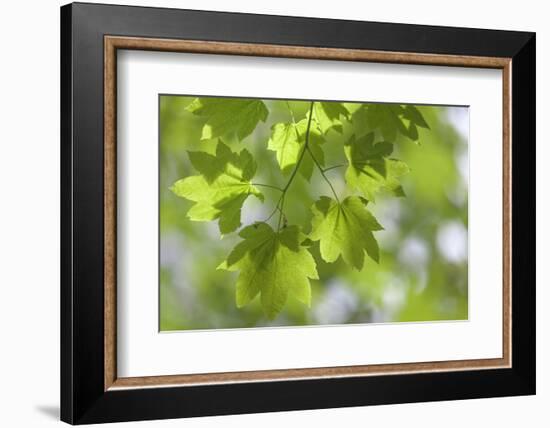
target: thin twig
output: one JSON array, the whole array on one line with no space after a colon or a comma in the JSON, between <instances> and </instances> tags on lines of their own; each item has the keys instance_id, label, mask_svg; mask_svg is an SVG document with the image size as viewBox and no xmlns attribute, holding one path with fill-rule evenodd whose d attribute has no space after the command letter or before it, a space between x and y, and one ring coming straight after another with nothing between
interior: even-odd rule
<instances>
[{"instance_id":1,"label":"thin twig","mask_svg":"<svg viewBox=\"0 0 550 428\"><path fill-rule=\"evenodd\" d=\"M262 221L265 223L269 221L277 211L280 211L279 206L280 200L282 199L279 199L275 208L269 216L264 220Z\"/></svg>"},{"instance_id":2,"label":"thin twig","mask_svg":"<svg viewBox=\"0 0 550 428\"><path fill-rule=\"evenodd\" d=\"M336 165L329 167L323 169L323 172L327 172L333 169L337 169L336 168L348 166L350 164L338 164L340 165Z\"/></svg>"},{"instance_id":3,"label":"thin twig","mask_svg":"<svg viewBox=\"0 0 550 428\"><path fill-rule=\"evenodd\" d=\"M328 184L330 187L333 194L335 198L338 203L340 202L336 192L332 184L328 178L325 174L323 169L309 147L306 147L308 152L310 155L313 161L317 167L322 176Z\"/></svg>"},{"instance_id":4,"label":"thin twig","mask_svg":"<svg viewBox=\"0 0 550 428\"><path fill-rule=\"evenodd\" d=\"M310 128L311 125L312 113L314 102L312 101L310 106L309 115L306 132L304 147L302 151L294 169L291 174L288 181L283 190L280 201L279 206L280 215L279 216L277 230L280 231L281 221L284 214L283 211L286 193L294 179L304 157L305 153L308 149Z\"/></svg>"},{"instance_id":5,"label":"thin twig","mask_svg":"<svg viewBox=\"0 0 550 428\"><path fill-rule=\"evenodd\" d=\"M323 169L323 172L325 172L341 167L347 167L351 165L369 165L372 163L370 162L351 162L353 163L340 164L329 167Z\"/></svg>"},{"instance_id":6,"label":"thin twig","mask_svg":"<svg viewBox=\"0 0 550 428\"><path fill-rule=\"evenodd\" d=\"M289 110L291 117L293 123L296 123L294 115L293 110L292 110L288 100L285 100L288 111Z\"/></svg>"},{"instance_id":7,"label":"thin twig","mask_svg":"<svg viewBox=\"0 0 550 428\"><path fill-rule=\"evenodd\" d=\"M267 184L259 183L251 183L251 185L262 187L270 188L276 190L283 192L283 189L279 187Z\"/></svg>"}]
</instances>

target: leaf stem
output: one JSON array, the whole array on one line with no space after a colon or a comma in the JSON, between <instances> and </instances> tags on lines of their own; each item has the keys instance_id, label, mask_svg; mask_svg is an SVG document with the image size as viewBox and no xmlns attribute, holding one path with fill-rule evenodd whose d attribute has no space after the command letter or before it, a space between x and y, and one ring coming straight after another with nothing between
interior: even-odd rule
<instances>
[{"instance_id":1,"label":"leaf stem","mask_svg":"<svg viewBox=\"0 0 550 428\"><path fill-rule=\"evenodd\" d=\"M278 191L283 192L283 189L277 186L267 184L259 183L251 183L251 185L262 187L270 188Z\"/></svg>"},{"instance_id":2,"label":"leaf stem","mask_svg":"<svg viewBox=\"0 0 550 428\"><path fill-rule=\"evenodd\" d=\"M352 165L369 165L372 163L368 162L352 162L354 163L349 163L334 165L330 167L325 168L321 171L325 172L341 167L346 167Z\"/></svg>"},{"instance_id":3,"label":"leaf stem","mask_svg":"<svg viewBox=\"0 0 550 428\"><path fill-rule=\"evenodd\" d=\"M331 182L325 174L325 172L309 147L306 147L308 152L310 155L313 161L317 167L322 176L328 184L337 202L340 203L339 199L335 190Z\"/></svg>"},{"instance_id":4,"label":"leaf stem","mask_svg":"<svg viewBox=\"0 0 550 428\"><path fill-rule=\"evenodd\" d=\"M285 100L285 101L287 108L288 109L291 116L291 118L293 123L296 123L293 111L290 105L288 100Z\"/></svg>"},{"instance_id":5,"label":"leaf stem","mask_svg":"<svg viewBox=\"0 0 550 428\"><path fill-rule=\"evenodd\" d=\"M275 208L268 217L264 220L262 222L266 223L267 222L272 218L277 211L281 211L279 210L279 206L280 198Z\"/></svg>"},{"instance_id":6,"label":"leaf stem","mask_svg":"<svg viewBox=\"0 0 550 428\"><path fill-rule=\"evenodd\" d=\"M311 123L312 119L312 113L314 104L313 100L310 105L309 114L306 132L305 139L304 147L287 183L284 188L280 199L276 206L280 212L278 222L277 231L279 231L281 226L281 222L284 215L283 211L286 193L293 181L300 166L305 154L308 149L309 140Z\"/></svg>"},{"instance_id":7,"label":"leaf stem","mask_svg":"<svg viewBox=\"0 0 550 428\"><path fill-rule=\"evenodd\" d=\"M336 165L323 169L323 172L327 172L333 169L337 169L336 168L348 166L350 164L338 164L340 165Z\"/></svg>"}]
</instances>

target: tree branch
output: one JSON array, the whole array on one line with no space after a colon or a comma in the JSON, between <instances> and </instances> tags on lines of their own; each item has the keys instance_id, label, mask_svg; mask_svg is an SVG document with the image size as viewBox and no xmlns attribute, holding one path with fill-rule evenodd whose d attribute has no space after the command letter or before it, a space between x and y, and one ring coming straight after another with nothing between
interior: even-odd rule
<instances>
[{"instance_id":1,"label":"tree branch","mask_svg":"<svg viewBox=\"0 0 550 428\"><path fill-rule=\"evenodd\" d=\"M336 192L332 184L328 178L325 174L325 170L323 170L323 169L309 147L307 147L307 150L318 169L322 176L328 184L330 187L333 194L335 198L338 203L340 202Z\"/></svg>"},{"instance_id":2,"label":"tree branch","mask_svg":"<svg viewBox=\"0 0 550 428\"><path fill-rule=\"evenodd\" d=\"M283 189L279 187L272 185L260 183L251 183L251 185L256 186L269 188L283 192Z\"/></svg>"},{"instance_id":3,"label":"tree branch","mask_svg":"<svg viewBox=\"0 0 550 428\"><path fill-rule=\"evenodd\" d=\"M308 122L306 132L304 147L302 151L294 169L291 174L288 181L283 190L280 200L277 205L279 208L280 213L278 223L277 230L280 231L281 221L284 214L283 211L286 193L293 181L300 166L305 154L308 149L310 130L312 118L312 113L314 104L313 100L310 105Z\"/></svg>"}]
</instances>

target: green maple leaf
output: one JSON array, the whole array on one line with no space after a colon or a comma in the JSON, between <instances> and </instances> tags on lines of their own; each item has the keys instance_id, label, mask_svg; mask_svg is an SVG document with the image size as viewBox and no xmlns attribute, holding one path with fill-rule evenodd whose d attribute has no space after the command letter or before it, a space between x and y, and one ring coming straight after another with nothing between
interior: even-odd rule
<instances>
[{"instance_id":1,"label":"green maple leaf","mask_svg":"<svg viewBox=\"0 0 550 428\"><path fill-rule=\"evenodd\" d=\"M296 123L277 123L272 126L272 133L268 143L268 149L277 152L277 160L282 171L287 173L296 164L301 153L303 144L301 142Z\"/></svg>"},{"instance_id":2,"label":"green maple leaf","mask_svg":"<svg viewBox=\"0 0 550 428\"><path fill-rule=\"evenodd\" d=\"M358 139L353 134L343 147L349 164L345 174L346 181L351 188L360 190L368 200L374 201L376 194L381 191L385 191L396 196L405 196L404 191L398 179L403 175L409 172L409 168L404 162L394 159L387 158L393 152L393 144L385 142L374 143L374 133L370 133Z\"/></svg>"},{"instance_id":3,"label":"green maple leaf","mask_svg":"<svg viewBox=\"0 0 550 428\"><path fill-rule=\"evenodd\" d=\"M365 251L374 261L379 262L379 250L377 242L372 232L383 229L372 214L366 209L366 201L356 196L349 196L340 203L328 197L322 197L313 206L312 231L309 238L314 241L320 241L320 251L322 259L330 263L336 261L340 255L346 263L360 271L363 267Z\"/></svg>"},{"instance_id":4,"label":"green maple leaf","mask_svg":"<svg viewBox=\"0 0 550 428\"><path fill-rule=\"evenodd\" d=\"M312 143L307 146L311 152L310 154L306 154L300 166L299 171L300 175L308 181L310 180L315 166L314 162L311 156L314 156L317 161L321 166L325 165L324 153L322 148L320 144Z\"/></svg>"},{"instance_id":5,"label":"green maple leaf","mask_svg":"<svg viewBox=\"0 0 550 428\"><path fill-rule=\"evenodd\" d=\"M392 143L397 139L398 134L404 135L413 141L418 142L419 135L416 127L421 127L429 129L428 125L420 111L415 107L411 105L383 104L364 104L362 107L355 111L352 117L352 121L357 137L361 136L368 132L379 131L385 141Z\"/></svg>"},{"instance_id":6,"label":"green maple leaf","mask_svg":"<svg viewBox=\"0 0 550 428\"><path fill-rule=\"evenodd\" d=\"M393 142L397 139L397 134L407 135L407 130L400 116L403 110L401 106L391 104L385 105L379 104L381 105L373 105L369 107L369 116L370 126L374 129L378 128L380 131L385 141L389 142Z\"/></svg>"},{"instance_id":7,"label":"green maple leaf","mask_svg":"<svg viewBox=\"0 0 550 428\"><path fill-rule=\"evenodd\" d=\"M326 134L331 128L342 134L343 128L341 117L348 118L350 117L350 113L346 106L342 103L332 102L315 102L313 108L313 118L318 125L322 133Z\"/></svg>"},{"instance_id":8,"label":"green maple leaf","mask_svg":"<svg viewBox=\"0 0 550 428\"><path fill-rule=\"evenodd\" d=\"M295 123L277 123L272 126L272 133L268 143L268 149L276 152L277 160L281 169L285 173L290 172L295 166L302 152L306 141L307 125L307 118ZM308 146L319 163L324 166L324 154L321 147L324 140L319 131L312 126L310 126L308 141ZM308 155L302 162L299 172L308 180L311 178L314 164Z\"/></svg>"},{"instance_id":9,"label":"green maple leaf","mask_svg":"<svg viewBox=\"0 0 550 428\"><path fill-rule=\"evenodd\" d=\"M263 101L255 99L217 98L202 97L196 99L185 108L196 115L206 117L207 120L203 127L201 139L203 140L232 135L236 135L238 140L242 140L253 132L259 121L265 122L268 115L268 110Z\"/></svg>"},{"instance_id":10,"label":"green maple leaf","mask_svg":"<svg viewBox=\"0 0 550 428\"><path fill-rule=\"evenodd\" d=\"M418 126L422 127L426 129L431 129L421 113L418 108L412 105L405 105L403 108L403 117L409 120Z\"/></svg>"},{"instance_id":11,"label":"green maple leaf","mask_svg":"<svg viewBox=\"0 0 550 428\"><path fill-rule=\"evenodd\" d=\"M406 136L410 139L414 141L418 141L419 137L417 126L423 128L430 129L428 124L419 110L415 106L407 105L403 107L403 118L409 120L409 125L406 129Z\"/></svg>"},{"instance_id":12,"label":"green maple leaf","mask_svg":"<svg viewBox=\"0 0 550 428\"><path fill-rule=\"evenodd\" d=\"M259 294L262 307L268 318L274 319L284 306L290 294L309 307L311 299L310 279L318 279L315 261L310 253L301 243L305 238L297 226L291 226L284 228L279 232L275 231L266 223L257 223L243 229L239 234L244 239L231 252L227 258L218 268L233 271L239 271L236 288L236 301L237 307L243 307Z\"/></svg>"},{"instance_id":13,"label":"green maple leaf","mask_svg":"<svg viewBox=\"0 0 550 428\"><path fill-rule=\"evenodd\" d=\"M176 181L171 188L176 195L195 202L186 215L193 221L210 221L219 219L219 227L222 234L230 233L240 227L241 208L249 195L254 195L263 201L263 195L250 181L256 171L256 164L250 153L245 148L239 153L232 152L230 148L220 141L217 146L215 156L205 152L188 152L192 164L202 175L192 176Z\"/></svg>"}]
</instances>

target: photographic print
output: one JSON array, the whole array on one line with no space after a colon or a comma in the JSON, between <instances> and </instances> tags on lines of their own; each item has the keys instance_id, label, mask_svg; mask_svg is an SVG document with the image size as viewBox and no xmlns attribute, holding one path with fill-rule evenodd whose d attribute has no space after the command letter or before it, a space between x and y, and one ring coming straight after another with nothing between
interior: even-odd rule
<instances>
[{"instance_id":1,"label":"photographic print","mask_svg":"<svg viewBox=\"0 0 550 428\"><path fill-rule=\"evenodd\" d=\"M159 95L159 173L160 331L377 323L455 321L468 319L468 153L469 107L319 100L270 99L168 94Z\"/></svg>"},{"instance_id":2,"label":"photographic print","mask_svg":"<svg viewBox=\"0 0 550 428\"><path fill-rule=\"evenodd\" d=\"M61 7L61 107L60 420L74 424L114 422L525 395L536 393L535 157L536 34L511 31L76 3Z\"/></svg>"}]
</instances>

